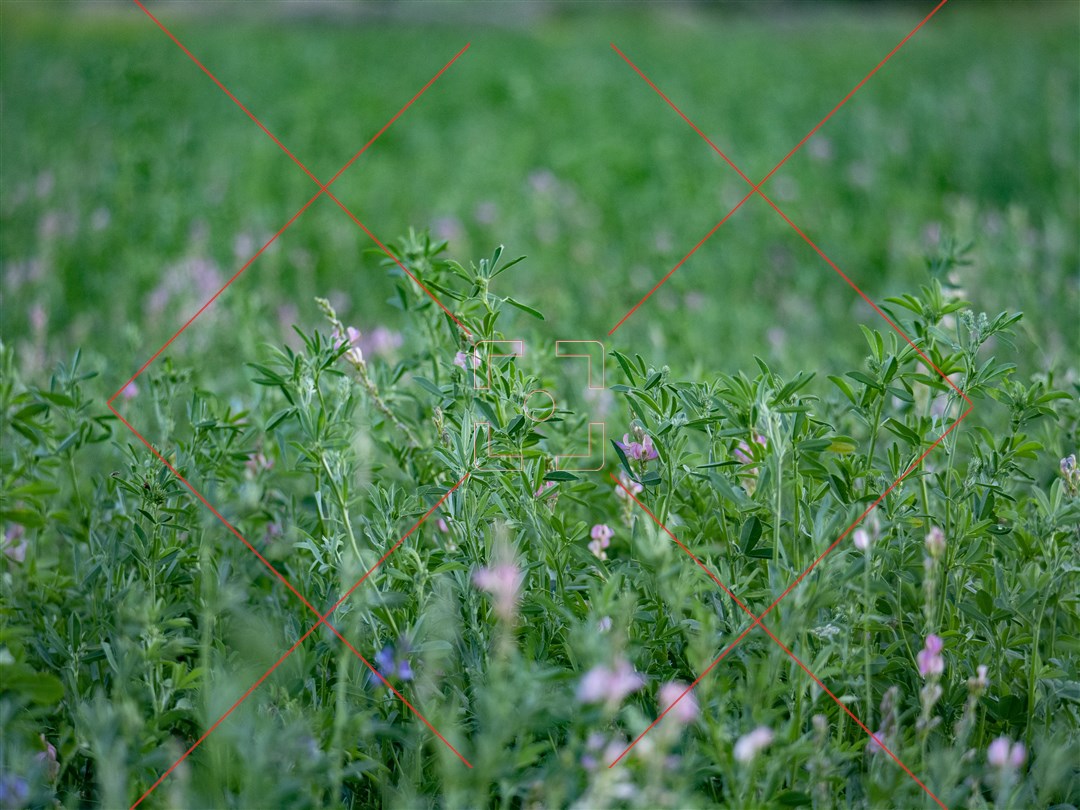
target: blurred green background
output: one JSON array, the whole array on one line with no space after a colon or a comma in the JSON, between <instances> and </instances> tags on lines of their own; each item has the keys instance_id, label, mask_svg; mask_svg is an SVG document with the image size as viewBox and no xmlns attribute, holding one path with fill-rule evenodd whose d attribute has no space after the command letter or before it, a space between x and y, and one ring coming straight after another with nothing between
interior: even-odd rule
<instances>
[{"instance_id":1,"label":"blurred green background","mask_svg":"<svg viewBox=\"0 0 1080 810\"><path fill-rule=\"evenodd\" d=\"M153 3L150 10L321 179L327 180L467 42L472 46L333 186L334 193L385 243L416 225L450 241L449 255L463 261L488 255L499 242L528 261L499 279L499 289L546 312L545 337L599 340L750 188L610 48L615 43L751 178L760 179L932 8L934 4L514 4ZM2 12L2 137L0 175L3 341L17 345L24 366L47 368L78 345L108 364L118 386L317 191L313 182L132 3L37 4L5 1ZM955 280L977 310L1025 309L1024 368L1035 371L1078 353L1079 14L1075 2L981 4L952 0L770 180L764 189L873 300L905 292L926 281L924 257L948 238L976 243ZM753 197L607 342L694 371L748 367L757 353L789 373L802 367L828 373L864 354L856 324L877 316L762 200ZM387 302L394 288L367 238L330 199L320 198L169 351L197 359L208 377L253 356L258 341L284 342L292 324L317 324L313 295L330 295L347 321L365 330L402 327L401 313Z\"/></svg>"}]
</instances>

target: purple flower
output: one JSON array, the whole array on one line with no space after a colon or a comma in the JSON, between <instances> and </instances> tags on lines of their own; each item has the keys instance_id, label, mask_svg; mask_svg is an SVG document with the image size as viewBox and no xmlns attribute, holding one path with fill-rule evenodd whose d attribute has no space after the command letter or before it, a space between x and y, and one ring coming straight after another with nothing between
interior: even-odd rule
<instances>
[{"instance_id":1,"label":"purple flower","mask_svg":"<svg viewBox=\"0 0 1080 810\"><path fill-rule=\"evenodd\" d=\"M410 681L415 677L410 662L407 657L409 648L408 643L401 638L396 651L393 644L386 644L375 656L375 663L381 675L388 680L396 678L402 681Z\"/></svg>"},{"instance_id":2,"label":"purple flower","mask_svg":"<svg viewBox=\"0 0 1080 810\"><path fill-rule=\"evenodd\" d=\"M22 808L29 798L29 784L24 778L9 774L0 774L0 807Z\"/></svg>"},{"instance_id":3,"label":"purple flower","mask_svg":"<svg viewBox=\"0 0 1080 810\"><path fill-rule=\"evenodd\" d=\"M1004 770L1016 769L1022 766L1027 758L1025 746L1020 742L1012 743L1008 737L1001 736L991 742L987 750L987 762L992 766Z\"/></svg>"},{"instance_id":4,"label":"purple flower","mask_svg":"<svg viewBox=\"0 0 1080 810\"><path fill-rule=\"evenodd\" d=\"M598 665L587 672L579 684L576 695L577 700L582 703L593 703L604 702L613 707L619 705L625 697L641 688L644 684L644 680L625 659L619 659L613 669Z\"/></svg>"},{"instance_id":5,"label":"purple flower","mask_svg":"<svg viewBox=\"0 0 1080 810\"><path fill-rule=\"evenodd\" d=\"M946 545L946 540L944 532L940 527L935 525L931 527L925 539L925 546L931 558L936 559L940 558L944 552Z\"/></svg>"},{"instance_id":6,"label":"purple flower","mask_svg":"<svg viewBox=\"0 0 1080 810\"><path fill-rule=\"evenodd\" d=\"M13 561L19 563L24 562L27 548L27 544L24 538L25 532L25 528L20 524L12 524L5 532L4 536L3 551L4 555Z\"/></svg>"},{"instance_id":7,"label":"purple flower","mask_svg":"<svg viewBox=\"0 0 1080 810\"><path fill-rule=\"evenodd\" d=\"M658 455L654 445L650 436L644 435L640 442L633 441L628 433L624 434L622 442L615 442L628 458L640 461L646 461L656 459Z\"/></svg>"},{"instance_id":8,"label":"purple flower","mask_svg":"<svg viewBox=\"0 0 1080 810\"><path fill-rule=\"evenodd\" d=\"M52 744L48 742L44 734L40 734L40 740L44 750L39 753L35 756L35 760L41 764L45 775L48 781L55 781L59 774L60 767L58 762L56 749Z\"/></svg>"},{"instance_id":9,"label":"purple flower","mask_svg":"<svg viewBox=\"0 0 1080 810\"><path fill-rule=\"evenodd\" d=\"M439 517L436 522L436 526L438 530L443 533L448 533L450 530L449 526L447 522L443 517Z\"/></svg>"},{"instance_id":10,"label":"purple flower","mask_svg":"<svg viewBox=\"0 0 1080 810\"><path fill-rule=\"evenodd\" d=\"M121 391L121 396L126 400L130 400L137 396L139 390L134 381L127 384Z\"/></svg>"},{"instance_id":11,"label":"purple flower","mask_svg":"<svg viewBox=\"0 0 1080 810\"><path fill-rule=\"evenodd\" d=\"M920 674L924 677L939 676L944 672L944 659L941 654L943 649L943 641L938 635L932 634L926 638L924 649L917 654L917 661Z\"/></svg>"}]
</instances>

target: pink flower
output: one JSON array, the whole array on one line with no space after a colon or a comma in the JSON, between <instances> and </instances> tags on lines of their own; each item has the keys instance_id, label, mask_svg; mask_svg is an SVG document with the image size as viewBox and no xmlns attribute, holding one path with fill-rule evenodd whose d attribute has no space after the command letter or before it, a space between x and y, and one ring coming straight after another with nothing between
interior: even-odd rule
<instances>
[{"instance_id":1,"label":"pink flower","mask_svg":"<svg viewBox=\"0 0 1080 810\"><path fill-rule=\"evenodd\" d=\"M591 552L601 560L606 559L606 554L603 550L610 546L610 540L614 535L613 529L609 526L605 524L597 524L592 527L590 534L592 541L588 546Z\"/></svg>"},{"instance_id":2,"label":"pink flower","mask_svg":"<svg viewBox=\"0 0 1080 810\"><path fill-rule=\"evenodd\" d=\"M126 400L130 400L139 394L139 390L134 381L127 384L121 391L121 396Z\"/></svg>"},{"instance_id":3,"label":"pink flower","mask_svg":"<svg viewBox=\"0 0 1080 810\"><path fill-rule=\"evenodd\" d=\"M644 680L625 659L619 659L613 670L603 666L597 666L588 671L579 684L576 695L578 701L582 703L593 703L604 702L613 707L619 705L625 697L641 688L644 684Z\"/></svg>"},{"instance_id":4,"label":"pink flower","mask_svg":"<svg viewBox=\"0 0 1080 810\"><path fill-rule=\"evenodd\" d=\"M473 572L473 584L479 589L490 593L494 598L496 612L504 619L510 619L514 614L518 596L523 577L521 570L515 565L511 563L503 563L480 568Z\"/></svg>"},{"instance_id":5,"label":"pink flower","mask_svg":"<svg viewBox=\"0 0 1080 810\"><path fill-rule=\"evenodd\" d=\"M623 499L629 500L631 495L635 496L641 493L644 489L643 485L634 481L621 469L618 479L621 486L616 485L615 490L616 496Z\"/></svg>"},{"instance_id":6,"label":"pink flower","mask_svg":"<svg viewBox=\"0 0 1080 810\"><path fill-rule=\"evenodd\" d=\"M670 715L680 724L687 725L693 722L699 714L699 707L695 696L692 690L688 691L688 687L684 684L679 682L667 682L660 688L658 697L662 712L666 711L671 707Z\"/></svg>"},{"instance_id":7,"label":"pink flower","mask_svg":"<svg viewBox=\"0 0 1080 810\"><path fill-rule=\"evenodd\" d=\"M598 630L601 632L607 632L611 629L612 625L612 620L610 616L604 616L599 619L597 623Z\"/></svg>"},{"instance_id":8,"label":"pink flower","mask_svg":"<svg viewBox=\"0 0 1080 810\"><path fill-rule=\"evenodd\" d=\"M926 639L924 649L917 654L917 661L920 674L924 677L939 676L944 672L944 659L941 654L943 649L943 640L935 634L931 634Z\"/></svg>"},{"instance_id":9,"label":"pink flower","mask_svg":"<svg viewBox=\"0 0 1080 810\"><path fill-rule=\"evenodd\" d=\"M21 524L13 524L7 530L4 535L3 554L16 563L20 563L24 562L27 548L26 540L24 539L25 529Z\"/></svg>"},{"instance_id":10,"label":"pink flower","mask_svg":"<svg viewBox=\"0 0 1080 810\"><path fill-rule=\"evenodd\" d=\"M436 522L437 529L443 533L447 533L450 531L449 526L445 519L441 517L439 517Z\"/></svg>"},{"instance_id":11,"label":"pink flower","mask_svg":"<svg viewBox=\"0 0 1080 810\"><path fill-rule=\"evenodd\" d=\"M987 762L992 766L1003 770L1020 768L1026 760L1026 748L1021 742L1012 743L1008 737L1001 736L991 742L987 750Z\"/></svg>"},{"instance_id":12,"label":"pink flower","mask_svg":"<svg viewBox=\"0 0 1080 810\"><path fill-rule=\"evenodd\" d=\"M605 548L609 545L610 539L614 536L614 532L612 528L605 524L597 524L592 527L590 534L591 538L602 542Z\"/></svg>"},{"instance_id":13,"label":"pink flower","mask_svg":"<svg viewBox=\"0 0 1080 810\"><path fill-rule=\"evenodd\" d=\"M624 434L622 442L615 442L618 446L625 454L629 458L640 461L645 461L656 459L658 455L652 440L648 435L644 435L641 442L633 441L628 433Z\"/></svg>"},{"instance_id":14,"label":"pink flower","mask_svg":"<svg viewBox=\"0 0 1080 810\"><path fill-rule=\"evenodd\" d=\"M761 726L742 736L735 744L733 751L733 755L736 761L745 764L753 760L759 752L769 745L774 740L774 733L767 727Z\"/></svg>"},{"instance_id":15,"label":"pink flower","mask_svg":"<svg viewBox=\"0 0 1080 810\"><path fill-rule=\"evenodd\" d=\"M534 497L540 497L548 490L557 485L554 481L543 481L534 493Z\"/></svg>"},{"instance_id":16,"label":"pink flower","mask_svg":"<svg viewBox=\"0 0 1080 810\"><path fill-rule=\"evenodd\" d=\"M460 351L456 353L453 363L463 369L467 369L469 367L470 359L470 355ZM479 355L474 352L471 355L471 365L473 369L479 368L481 363Z\"/></svg>"}]
</instances>

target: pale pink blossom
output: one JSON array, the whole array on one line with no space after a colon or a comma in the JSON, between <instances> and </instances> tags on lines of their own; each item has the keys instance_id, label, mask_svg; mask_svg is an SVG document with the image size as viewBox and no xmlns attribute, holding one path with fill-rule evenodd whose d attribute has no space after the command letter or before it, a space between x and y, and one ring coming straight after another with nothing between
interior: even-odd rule
<instances>
[{"instance_id":1,"label":"pale pink blossom","mask_svg":"<svg viewBox=\"0 0 1080 810\"><path fill-rule=\"evenodd\" d=\"M624 659L619 659L613 670L601 665L594 667L586 673L579 684L576 696L580 703L592 703L605 702L611 706L618 706L625 697L641 688L644 684L644 678Z\"/></svg>"},{"instance_id":2,"label":"pale pink blossom","mask_svg":"<svg viewBox=\"0 0 1080 810\"><path fill-rule=\"evenodd\" d=\"M616 496L623 499L629 500L631 495L635 496L641 493L645 489L643 485L633 480L621 469L618 478L619 482L622 486L616 485L615 490Z\"/></svg>"},{"instance_id":3,"label":"pale pink blossom","mask_svg":"<svg viewBox=\"0 0 1080 810\"><path fill-rule=\"evenodd\" d=\"M139 394L139 390L135 382L133 381L127 384L121 391L121 396L126 400L130 400Z\"/></svg>"},{"instance_id":4,"label":"pale pink blossom","mask_svg":"<svg viewBox=\"0 0 1080 810\"><path fill-rule=\"evenodd\" d=\"M604 616L599 619L597 623L598 630L603 633L607 632L611 629L612 625L612 620L610 616Z\"/></svg>"},{"instance_id":5,"label":"pale pink blossom","mask_svg":"<svg viewBox=\"0 0 1080 810\"><path fill-rule=\"evenodd\" d=\"M605 524L596 524L591 529L590 534L592 541L587 545L595 556L602 560L607 558L604 549L609 547L611 538L615 535L612 528Z\"/></svg>"},{"instance_id":6,"label":"pale pink blossom","mask_svg":"<svg viewBox=\"0 0 1080 810\"><path fill-rule=\"evenodd\" d=\"M940 637L931 633L926 639L924 649L917 654L917 661L920 674L924 677L939 676L944 672L944 659L942 655L943 641Z\"/></svg>"},{"instance_id":7,"label":"pale pink blossom","mask_svg":"<svg viewBox=\"0 0 1080 810\"><path fill-rule=\"evenodd\" d=\"M496 611L503 619L509 619L514 615L516 604L523 579L522 571L515 565L511 563L502 563L491 566L481 567L473 572L473 583L478 589L488 592L493 596Z\"/></svg>"},{"instance_id":8,"label":"pale pink blossom","mask_svg":"<svg viewBox=\"0 0 1080 810\"><path fill-rule=\"evenodd\" d=\"M693 691L687 691L687 684L674 681L666 683L660 688L658 698L662 713L672 707L668 715L681 724L688 725L696 719L699 713L699 706Z\"/></svg>"},{"instance_id":9,"label":"pale pink blossom","mask_svg":"<svg viewBox=\"0 0 1080 810\"><path fill-rule=\"evenodd\" d=\"M439 517L436 522L436 526L438 530L443 533L448 533L450 530L449 526L447 522L443 517Z\"/></svg>"},{"instance_id":10,"label":"pale pink blossom","mask_svg":"<svg viewBox=\"0 0 1080 810\"><path fill-rule=\"evenodd\" d=\"M736 761L745 764L750 762L756 757L758 753L770 744L774 738L772 730L765 726L761 726L739 738L735 744L733 751L733 755Z\"/></svg>"},{"instance_id":11,"label":"pale pink blossom","mask_svg":"<svg viewBox=\"0 0 1080 810\"><path fill-rule=\"evenodd\" d=\"M1010 769L1017 769L1023 765L1027 757L1025 746L1020 742L1012 743L1008 737L1001 736L991 742L987 750L987 762L992 766L1003 770Z\"/></svg>"}]
</instances>

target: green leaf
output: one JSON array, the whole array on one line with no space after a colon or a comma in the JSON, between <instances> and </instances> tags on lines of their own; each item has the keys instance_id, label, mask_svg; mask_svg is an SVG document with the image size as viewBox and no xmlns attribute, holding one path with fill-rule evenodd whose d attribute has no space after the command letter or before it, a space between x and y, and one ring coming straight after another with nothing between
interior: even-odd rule
<instances>
[{"instance_id":1,"label":"green leaf","mask_svg":"<svg viewBox=\"0 0 1080 810\"><path fill-rule=\"evenodd\" d=\"M556 481L554 482L579 480L579 477L569 472L563 471L551 471L544 476L543 480L546 481Z\"/></svg>"},{"instance_id":2,"label":"green leaf","mask_svg":"<svg viewBox=\"0 0 1080 810\"><path fill-rule=\"evenodd\" d=\"M846 376L864 384L879 391L883 390L881 383L862 372L856 371L846 372Z\"/></svg>"},{"instance_id":3,"label":"green leaf","mask_svg":"<svg viewBox=\"0 0 1080 810\"><path fill-rule=\"evenodd\" d=\"M504 301L514 307L540 320L545 320L544 315L537 310L520 302L512 298L508 297L504 299Z\"/></svg>"},{"instance_id":4,"label":"green leaf","mask_svg":"<svg viewBox=\"0 0 1080 810\"><path fill-rule=\"evenodd\" d=\"M740 546L744 553L749 553L755 546L762 533L762 528L760 520L755 514L749 518L744 524L741 531L740 540Z\"/></svg>"},{"instance_id":5,"label":"green leaf","mask_svg":"<svg viewBox=\"0 0 1080 810\"><path fill-rule=\"evenodd\" d=\"M443 399L446 395L444 391L426 378L418 376L414 376L413 379L416 384L430 393Z\"/></svg>"}]
</instances>

